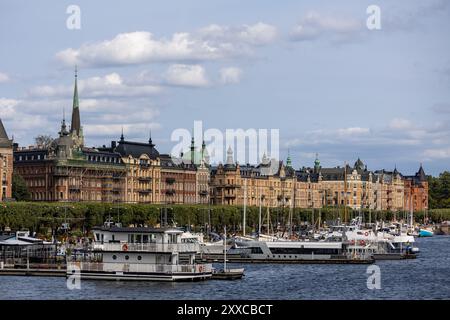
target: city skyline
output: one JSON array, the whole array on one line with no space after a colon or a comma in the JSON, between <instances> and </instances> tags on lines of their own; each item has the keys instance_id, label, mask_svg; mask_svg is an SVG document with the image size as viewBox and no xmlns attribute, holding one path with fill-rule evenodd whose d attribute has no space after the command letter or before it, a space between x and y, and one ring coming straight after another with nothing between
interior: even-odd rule
<instances>
[{"instance_id":1,"label":"city skyline","mask_svg":"<svg viewBox=\"0 0 450 320\"><path fill-rule=\"evenodd\" d=\"M443 32L448 26L449 5L441 0L422 5L418 2L402 1L395 4L380 0L382 30L370 31L365 27L367 2L350 1L339 5L324 1L299 4L289 1L282 8L267 3L261 8L253 1L241 5L237 14L232 4L199 2L195 4L176 3L180 10L174 13L169 5L136 2L110 7L105 2L89 3L81 0L76 3L81 9L81 30L68 30L66 9L71 3L53 4L49 2L21 5L21 1L2 3L0 39L9 47L0 53L0 115L7 132L22 146L31 144L38 133L57 135L64 108L67 116L71 108L74 66L78 64L81 119L85 130L86 146L101 146L119 138L122 126L128 140L147 141L150 128L153 140L161 150L169 152L174 143L170 141L170 133L177 128L191 129L195 120L202 120L207 128L228 128L280 128L280 159L286 160L288 148L295 167L312 166L317 152L323 165L332 167L361 158L372 169L396 169L406 174L414 174L422 162L427 174L437 175L447 169L450 156L449 97L448 91L450 63L446 55L450 46ZM46 20L41 19L38 12L46 11Z\"/></svg>"}]
</instances>

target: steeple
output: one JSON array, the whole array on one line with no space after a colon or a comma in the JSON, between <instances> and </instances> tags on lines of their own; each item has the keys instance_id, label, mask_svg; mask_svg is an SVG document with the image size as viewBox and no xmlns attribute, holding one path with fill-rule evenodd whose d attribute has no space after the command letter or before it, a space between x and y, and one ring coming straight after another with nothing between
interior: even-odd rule
<instances>
[{"instance_id":1,"label":"steeple","mask_svg":"<svg viewBox=\"0 0 450 320\"><path fill-rule=\"evenodd\" d=\"M233 159L233 151L231 147L230 145L227 151L227 156L226 165L233 165L234 160Z\"/></svg>"},{"instance_id":2,"label":"steeple","mask_svg":"<svg viewBox=\"0 0 450 320\"><path fill-rule=\"evenodd\" d=\"M78 96L77 81L77 68L75 65L75 82L74 86L73 103L72 115L71 126L71 133L75 133L77 136L81 136L81 126L80 121L79 102Z\"/></svg>"},{"instance_id":3,"label":"steeple","mask_svg":"<svg viewBox=\"0 0 450 320\"><path fill-rule=\"evenodd\" d=\"M152 143L151 130L150 128L149 135L149 144L152 148L156 145Z\"/></svg>"},{"instance_id":4,"label":"steeple","mask_svg":"<svg viewBox=\"0 0 450 320\"><path fill-rule=\"evenodd\" d=\"M314 163L314 168L315 172L318 172L320 168L320 161L318 157L318 153L316 153L316 157Z\"/></svg>"},{"instance_id":5,"label":"steeple","mask_svg":"<svg viewBox=\"0 0 450 320\"><path fill-rule=\"evenodd\" d=\"M195 145L194 136L192 136L191 141L190 152L190 156L191 164L194 164L195 162Z\"/></svg>"},{"instance_id":6,"label":"steeple","mask_svg":"<svg viewBox=\"0 0 450 320\"><path fill-rule=\"evenodd\" d=\"M123 127L122 125L120 140L120 142L124 142L124 132Z\"/></svg>"},{"instance_id":7,"label":"steeple","mask_svg":"<svg viewBox=\"0 0 450 320\"><path fill-rule=\"evenodd\" d=\"M292 167L292 163L289 150L288 151L288 156L286 162L286 166L291 168Z\"/></svg>"},{"instance_id":8,"label":"steeple","mask_svg":"<svg viewBox=\"0 0 450 320\"><path fill-rule=\"evenodd\" d=\"M65 136L66 136L70 133L67 130L67 128L65 120L65 112L63 108L63 118L61 124L61 129L59 133L60 137Z\"/></svg>"}]
</instances>

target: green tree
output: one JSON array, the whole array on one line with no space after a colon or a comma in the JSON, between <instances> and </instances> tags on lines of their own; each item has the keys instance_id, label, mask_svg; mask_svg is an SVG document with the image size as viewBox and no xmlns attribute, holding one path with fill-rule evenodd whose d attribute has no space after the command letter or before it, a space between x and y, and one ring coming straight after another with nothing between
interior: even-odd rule
<instances>
[{"instance_id":1,"label":"green tree","mask_svg":"<svg viewBox=\"0 0 450 320\"><path fill-rule=\"evenodd\" d=\"M30 194L26 185L25 181L22 176L21 176L17 174L13 174L12 185L12 197L14 198L18 201L25 201L30 200Z\"/></svg>"}]
</instances>

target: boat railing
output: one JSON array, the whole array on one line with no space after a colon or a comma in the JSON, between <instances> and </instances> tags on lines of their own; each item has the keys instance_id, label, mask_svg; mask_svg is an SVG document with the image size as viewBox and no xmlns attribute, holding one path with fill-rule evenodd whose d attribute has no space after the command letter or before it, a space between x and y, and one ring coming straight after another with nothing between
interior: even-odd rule
<instances>
[{"instance_id":1,"label":"boat railing","mask_svg":"<svg viewBox=\"0 0 450 320\"><path fill-rule=\"evenodd\" d=\"M93 243L93 251L127 251L150 252L200 252L200 245L197 243L178 243L174 244L156 243L98 243Z\"/></svg>"},{"instance_id":2,"label":"boat railing","mask_svg":"<svg viewBox=\"0 0 450 320\"><path fill-rule=\"evenodd\" d=\"M122 272L145 273L165 273L169 274L174 273L208 273L212 272L212 264L179 264L175 265L165 264L145 264L113 263L89 262L69 262L67 265L67 273L72 274L76 274L76 272L88 271L91 272L114 272L118 273Z\"/></svg>"}]
</instances>

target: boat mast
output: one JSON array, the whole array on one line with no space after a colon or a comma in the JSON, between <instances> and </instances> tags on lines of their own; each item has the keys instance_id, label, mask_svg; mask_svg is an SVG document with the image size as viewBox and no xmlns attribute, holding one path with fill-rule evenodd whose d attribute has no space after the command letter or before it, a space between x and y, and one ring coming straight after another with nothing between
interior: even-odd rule
<instances>
[{"instance_id":1,"label":"boat mast","mask_svg":"<svg viewBox=\"0 0 450 320\"><path fill-rule=\"evenodd\" d=\"M262 199L261 188L259 188L259 216L258 233L258 239L260 238L261 232L262 215Z\"/></svg>"},{"instance_id":2,"label":"boat mast","mask_svg":"<svg viewBox=\"0 0 450 320\"><path fill-rule=\"evenodd\" d=\"M247 235L246 234L246 213L247 195L247 179L244 178L244 200L243 217L243 236Z\"/></svg>"},{"instance_id":3,"label":"boat mast","mask_svg":"<svg viewBox=\"0 0 450 320\"><path fill-rule=\"evenodd\" d=\"M226 251L227 253L226 246L226 224L224 227L224 272L226 272Z\"/></svg>"}]
</instances>

